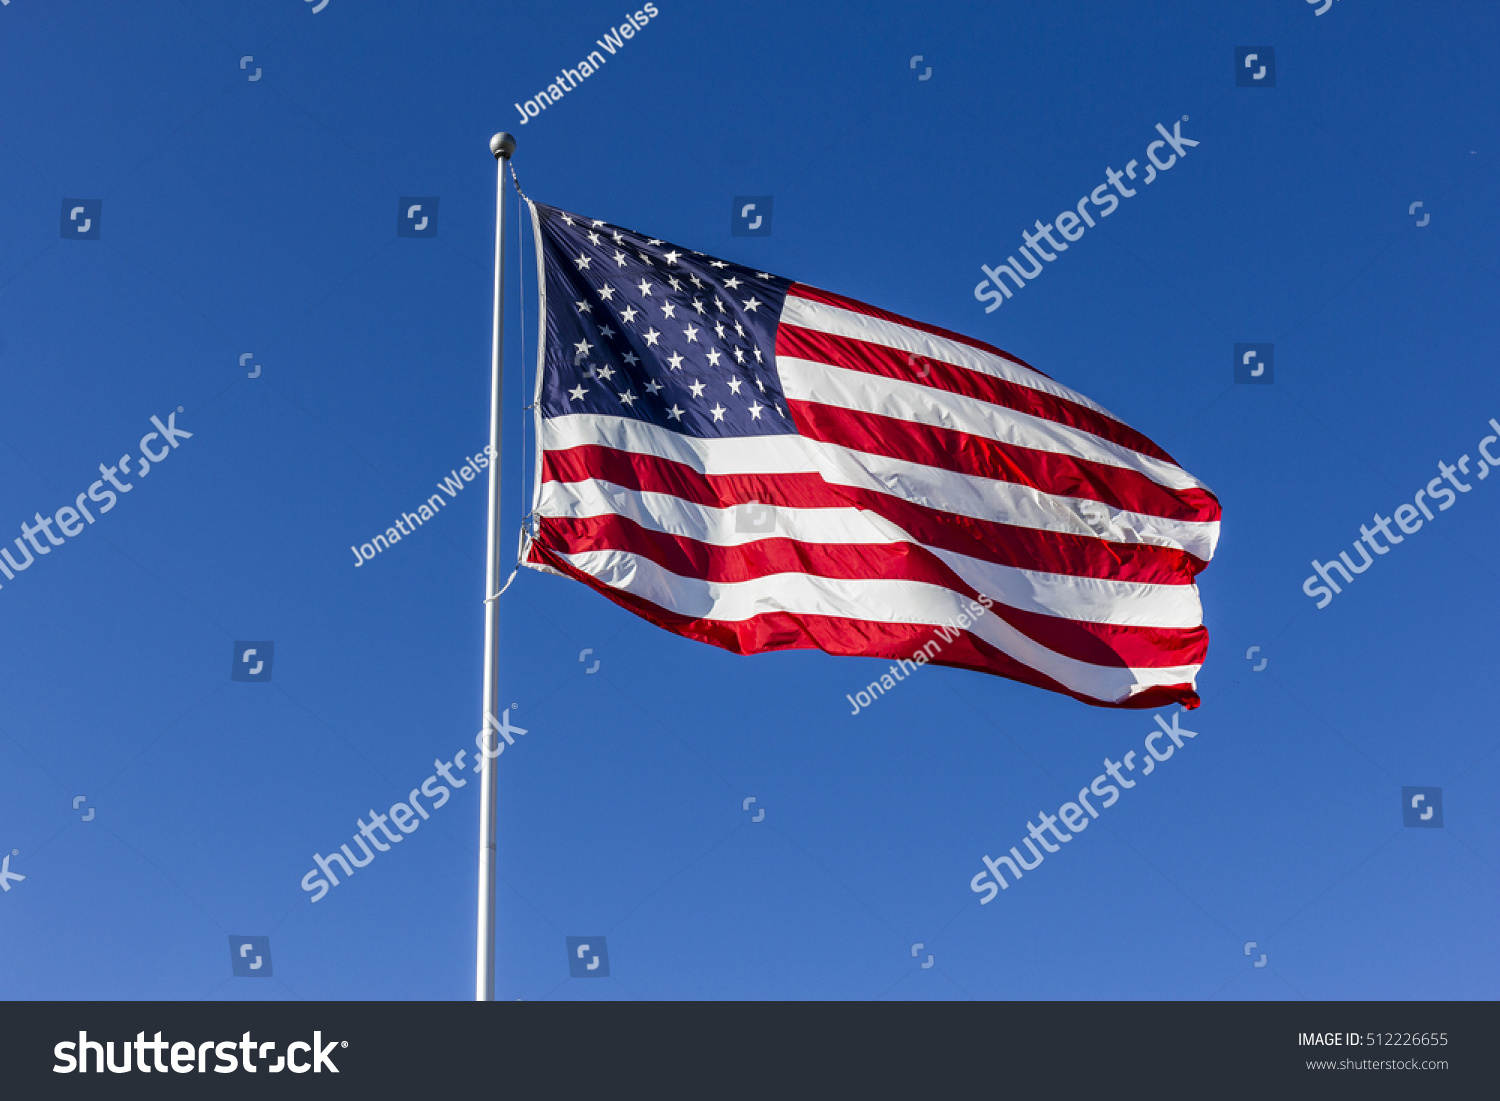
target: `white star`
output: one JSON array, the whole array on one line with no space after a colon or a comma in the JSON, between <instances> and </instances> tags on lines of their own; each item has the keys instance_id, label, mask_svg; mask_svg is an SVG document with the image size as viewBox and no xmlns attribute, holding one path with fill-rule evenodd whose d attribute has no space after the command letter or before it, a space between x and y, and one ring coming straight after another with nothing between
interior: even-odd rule
<instances>
[{"instance_id":1,"label":"white star","mask_svg":"<svg viewBox=\"0 0 1500 1101\"><path fill-rule=\"evenodd\" d=\"M719 312L727 312L726 308L721 300L715 297L714 301L716 308Z\"/></svg>"},{"instance_id":2,"label":"white star","mask_svg":"<svg viewBox=\"0 0 1500 1101\"><path fill-rule=\"evenodd\" d=\"M591 262L590 258L584 253L581 251L579 257L574 260L579 269L583 269L588 268Z\"/></svg>"},{"instance_id":3,"label":"white star","mask_svg":"<svg viewBox=\"0 0 1500 1101\"><path fill-rule=\"evenodd\" d=\"M735 289L739 286L740 282L736 277L732 277L725 281L724 285L731 289Z\"/></svg>"},{"instance_id":4,"label":"white star","mask_svg":"<svg viewBox=\"0 0 1500 1101\"><path fill-rule=\"evenodd\" d=\"M689 342L696 342L699 330L694 325L690 325L682 331Z\"/></svg>"},{"instance_id":5,"label":"white star","mask_svg":"<svg viewBox=\"0 0 1500 1101\"><path fill-rule=\"evenodd\" d=\"M622 267L625 266L625 258L624 253L617 249L613 258L617 265Z\"/></svg>"},{"instance_id":6,"label":"white star","mask_svg":"<svg viewBox=\"0 0 1500 1101\"><path fill-rule=\"evenodd\" d=\"M683 410L675 404L667 410L669 417L681 420Z\"/></svg>"},{"instance_id":7,"label":"white star","mask_svg":"<svg viewBox=\"0 0 1500 1101\"><path fill-rule=\"evenodd\" d=\"M599 220L594 220L592 223L593 227L598 228L602 227L606 224Z\"/></svg>"},{"instance_id":8,"label":"white star","mask_svg":"<svg viewBox=\"0 0 1500 1101\"><path fill-rule=\"evenodd\" d=\"M703 284L695 274L690 273L689 278L693 285L700 288Z\"/></svg>"},{"instance_id":9,"label":"white star","mask_svg":"<svg viewBox=\"0 0 1500 1101\"><path fill-rule=\"evenodd\" d=\"M637 285L643 296L651 296L651 290L652 284L642 278L642 281Z\"/></svg>"},{"instance_id":10,"label":"white star","mask_svg":"<svg viewBox=\"0 0 1500 1101\"><path fill-rule=\"evenodd\" d=\"M608 285L604 285L599 288L597 292L602 301L611 301L614 295L614 289Z\"/></svg>"},{"instance_id":11,"label":"white star","mask_svg":"<svg viewBox=\"0 0 1500 1101\"><path fill-rule=\"evenodd\" d=\"M573 220L570 216L566 214L561 215L563 221L570 226L575 224Z\"/></svg>"},{"instance_id":12,"label":"white star","mask_svg":"<svg viewBox=\"0 0 1500 1101\"><path fill-rule=\"evenodd\" d=\"M633 391L628 390L619 396L619 400L628 406L632 406L634 401L637 400L635 394L634 396Z\"/></svg>"},{"instance_id":13,"label":"white star","mask_svg":"<svg viewBox=\"0 0 1500 1101\"><path fill-rule=\"evenodd\" d=\"M571 400L582 400L587 391L580 385L568 392Z\"/></svg>"},{"instance_id":14,"label":"white star","mask_svg":"<svg viewBox=\"0 0 1500 1101\"><path fill-rule=\"evenodd\" d=\"M721 357L721 353L716 349L712 349L708 354L708 360L711 365L717 367L719 364L719 360Z\"/></svg>"},{"instance_id":15,"label":"white star","mask_svg":"<svg viewBox=\"0 0 1500 1101\"><path fill-rule=\"evenodd\" d=\"M681 254L674 249L669 251L664 254L664 258L671 264L675 264L678 262L678 258Z\"/></svg>"},{"instance_id":16,"label":"white star","mask_svg":"<svg viewBox=\"0 0 1500 1101\"><path fill-rule=\"evenodd\" d=\"M638 312L631 306L627 306L621 314L622 320L627 323L632 323Z\"/></svg>"},{"instance_id":17,"label":"white star","mask_svg":"<svg viewBox=\"0 0 1500 1101\"><path fill-rule=\"evenodd\" d=\"M591 305L585 301L579 301L574 304L580 313L591 313Z\"/></svg>"},{"instance_id":18,"label":"white star","mask_svg":"<svg viewBox=\"0 0 1500 1101\"><path fill-rule=\"evenodd\" d=\"M592 347L586 340L582 340L573 346L580 357L588 354Z\"/></svg>"},{"instance_id":19,"label":"white star","mask_svg":"<svg viewBox=\"0 0 1500 1101\"><path fill-rule=\"evenodd\" d=\"M614 372L612 367L606 365L595 370L596 377L606 381L611 378Z\"/></svg>"},{"instance_id":20,"label":"white star","mask_svg":"<svg viewBox=\"0 0 1500 1101\"><path fill-rule=\"evenodd\" d=\"M734 356L737 362L742 364L746 362L746 358L743 351L740 347L737 346L733 348Z\"/></svg>"},{"instance_id":21,"label":"white star","mask_svg":"<svg viewBox=\"0 0 1500 1101\"><path fill-rule=\"evenodd\" d=\"M612 327L607 324L600 328L600 335L607 339L611 339L616 335Z\"/></svg>"},{"instance_id":22,"label":"white star","mask_svg":"<svg viewBox=\"0 0 1500 1101\"><path fill-rule=\"evenodd\" d=\"M726 336L726 331L722 323L716 321L714 327L718 336L722 341Z\"/></svg>"},{"instance_id":23,"label":"white star","mask_svg":"<svg viewBox=\"0 0 1500 1101\"><path fill-rule=\"evenodd\" d=\"M644 388L648 393L655 394L661 390L662 388L661 384L657 382L654 379L647 382Z\"/></svg>"},{"instance_id":24,"label":"white star","mask_svg":"<svg viewBox=\"0 0 1500 1101\"><path fill-rule=\"evenodd\" d=\"M722 268L727 267L727 263L719 260L715 260L710 263L710 266L717 268Z\"/></svg>"},{"instance_id":25,"label":"white star","mask_svg":"<svg viewBox=\"0 0 1500 1101\"><path fill-rule=\"evenodd\" d=\"M600 242L599 236L590 230L587 235L592 244L598 245Z\"/></svg>"},{"instance_id":26,"label":"white star","mask_svg":"<svg viewBox=\"0 0 1500 1101\"><path fill-rule=\"evenodd\" d=\"M748 410L753 420L758 420L763 407L758 402L754 402L749 408Z\"/></svg>"},{"instance_id":27,"label":"white star","mask_svg":"<svg viewBox=\"0 0 1500 1101\"><path fill-rule=\"evenodd\" d=\"M731 389L732 393L738 396L740 387L743 384L741 379L735 378L731 378L728 383L729 388Z\"/></svg>"},{"instance_id":28,"label":"white star","mask_svg":"<svg viewBox=\"0 0 1500 1101\"><path fill-rule=\"evenodd\" d=\"M700 381L697 380L689 387L692 392L694 397L701 397L705 386Z\"/></svg>"},{"instance_id":29,"label":"white star","mask_svg":"<svg viewBox=\"0 0 1500 1101\"><path fill-rule=\"evenodd\" d=\"M643 335L649 347L654 346L659 339L661 334L652 327Z\"/></svg>"},{"instance_id":30,"label":"white star","mask_svg":"<svg viewBox=\"0 0 1500 1101\"><path fill-rule=\"evenodd\" d=\"M787 415L784 408L778 406L774 406L778 412L785 418Z\"/></svg>"},{"instance_id":31,"label":"white star","mask_svg":"<svg viewBox=\"0 0 1500 1101\"><path fill-rule=\"evenodd\" d=\"M684 358L682 355L674 352L668 359L671 369L678 370Z\"/></svg>"},{"instance_id":32,"label":"white star","mask_svg":"<svg viewBox=\"0 0 1500 1101\"><path fill-rule=\"evenodd\" d=\"M760 379L756 379L756 384L759 390L763 393L765 392L764 382Z\"/></svg>"},{"instance_id":33,"label":"white star","mask_svg":"<svg viewBox=\"0 0 1500 1101\"><path fill-rule=\"evenodd\" d=\"M624 362L631 366L635 366L640 362L633 352L627 352L623 358Z\"/></svg>"},{"instance_id":34,"label":"white star","mask_svg":"<svg viewBox=\"0 0 1500 1101\"><path fill-rule=\"evenodd\" d=\"M695 298L693 304L695 310L702 315L705 311L703 304L700 299Z\"/></svg>"},{"instance_id":35,"label":"white star","mask_svg":"<svg viewBox=\"0 0 1500 1101\"><path fill-rule=\"evenodd\" d=\"M751 299L743 303L743 307L746 312L754 312L761 304L753 295Z\"/></svg>"},{"instance_id":36,"label":"white star","mask_svg":"<svg viewBox=\"0 0 1500 1101\"><path fill-rule=\"evenodd\" d=\"M773 277L770 274L765 272L758 272L754 274L756 274L758 278L765 279L769 279Z\"/></svg>"},{"instance_id":37,"label":"white star","mask_svg":"<svg viewBox=\"0 0 1500 1101\"><path fill-rule=\"evenodd\" d=\"M739 321L736 320L733 322L736 332L742 337L746 335Z\"/></svg>"},{"instance_id":38,"label":"white star","mask_svg":"<svg viewBox=\"0 0 1500 1101\"><path fill-rule=\"evenodd\" d=\"M681 290L681 282L674 276L669 276L668 281L673 290Z\"/></svg>"},{"instance_id":39,"label":"white star","mask_svg":"<svg viewBox=\"0 0 1500 1101\"><path fill-rule=\"evenodd\" d=\"M723 420L724 413L728 410L717 403L710 411L713 415L715 421L718 422Z\"/></svg>"},{"instance_id":40,"label":"white star","mask_svg":"<svg viewBox=\"0 0 1500 1101\"><path fill-rule=\"evenodd\" d=\"M659 246L665 242L657 239L650 239L647 243L653 246Z\"/></svg>"},{"instance_id":41,"label":"white star","mask_svg":"<svg viewBox=\"0 0 1500 1101\"><path fill-rule=\"evenodd\" d=\"M757 344L756 346L752 346L752 350L757 363L762 363L763 359L762 354Z\"/></svg>"},{"instance_id":42,"label":"white star","mask_svg":"<svg viewBox=\"0 0 1500 1101\"><path fill-rule=\"evenodd\" d=\"M648 264L652 262L652 257L647 253L643 251L638 253L642 261Z\"/></svg>"},{"instance_id":43,"label":"white star","mask_svg":"<svg viewBox=\"0 0 1500 1101\"><path fill-rule=\"evenodd\" d=\"M623 243L623 239L621 235L618 231L614 231L611 235L614 241L617 245Z\"/></svg>"},{"instance_id":44,"label":"white star","mask_svg":"<svg viewBox=\"0 0 1500 1101\"><path fill-rule=\"evenodd\" d=\"M674 317L675 306L671 301L666 301L660 306L665 317L670 318Z\"/></svg>"}]
</instances>

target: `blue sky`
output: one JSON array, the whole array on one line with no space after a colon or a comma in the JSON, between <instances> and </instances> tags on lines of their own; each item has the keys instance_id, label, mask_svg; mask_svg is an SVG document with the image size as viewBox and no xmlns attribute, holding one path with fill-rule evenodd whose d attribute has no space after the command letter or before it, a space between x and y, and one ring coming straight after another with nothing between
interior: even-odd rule
<instances>
[{"instance_id":1,"label":"blue sky","mask_svg":"<svg viewBox=\"0 0 1500 1101\"><path fill-rule=\"evenodd\" d=\"M1496 176L1500 6L1475 0L1214 3L664 5L595 75L524 127L515 111L627 17L616 5L173 0L133 6L11 0L0 27L0 534L71 504L162 418L191 434L108 512L0 589L0 856L13 853L0 906L0 995L9 998L460 999L472 996L477 782L315 904L299 881L326 854L472 744L480 709L483 483L469 484L418 532L356 569L351 551L420 503L486 440L494 130L514 130L521 183L535 199L811 283L999 344L1142 429L1218 493L1225 515L1218 556L1199 580L1212 643L1188 726L1199 735L1034 873L982 907L969 878L1155 728L1151 713L1105 711L993 677L928 667L858 717L845 701L886 663L799 652L743 658L666 634L566 579L523 571L503 599L503 698L526 733L500 759L500 998L1494 998L1500 985L1492 918L1500 901L1500 766L1493 703L1500 481L1480 481L1318 610L1303 579L1476 446L1500 412ZM1196 148L993 314L972 297L981 263L995 264L1182 117ZM507 546L525 509L521 406L535 350L534 252L511 235L505 464ZM735 195L774 195L770 236L732 236L729 208ZM1274 384L1233 383L1234 343L1274 343ZM270 936L270 979L231 976L230 936ZM569 978L568 936L606 937L610 977ZM440 197L435 239L395 235L401 197ZM270 683L229 679L239 640L275 641ZM1441 787L1442 829L1403 826L1402 787ZM1274 47L1275 87L1236 87L1235 47ZM101 199L98 240L62 240L64 199Z\"/></svg>"}]
</instances>

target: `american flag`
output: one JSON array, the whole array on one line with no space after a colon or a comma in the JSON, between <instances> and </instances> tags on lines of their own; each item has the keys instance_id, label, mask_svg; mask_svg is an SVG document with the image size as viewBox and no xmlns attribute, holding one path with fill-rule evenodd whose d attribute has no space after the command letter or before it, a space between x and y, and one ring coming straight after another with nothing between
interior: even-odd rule
<instances>
[{"instance_id":1,"label":"american flag","mask_svg":"<svg viewBox=\"0 0 1500 1101\"><path fill-rule=\"evenodd\" d=\"M1108 707L1198 706L1195 679L1208 645L1195 578L1213 556L1221 511L1215 496L1162 449L1095 403L991 345L812 287L537 203L530 203L543 285L543 333L535 406L540 456L525 562L578 580L659 627L739 653L814 647L836 655L908 658L925 644L933 662L995 674ZM927 644L982 595L994 605L937 649Z\"/></svg>"}]
</instances>

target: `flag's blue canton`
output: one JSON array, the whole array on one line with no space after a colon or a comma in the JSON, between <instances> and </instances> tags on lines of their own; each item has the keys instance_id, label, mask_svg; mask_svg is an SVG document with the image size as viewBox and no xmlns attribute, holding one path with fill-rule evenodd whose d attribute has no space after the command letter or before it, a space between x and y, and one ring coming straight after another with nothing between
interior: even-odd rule
<instances>
[{"instance_id":1,"label":"flag's blue canton","mask_svg":"<svg viewBox=\"0 0 1500 1101\"><path fill-rule=\"evenodd\" d=\"M714 438L794 433L774 363L775 333L790 280L727 262L610 225L536 204L541 226L547 302L547 346L540 403L543 417L582 413L629 417L693 436Z\"/></svg>"}]
</instances>

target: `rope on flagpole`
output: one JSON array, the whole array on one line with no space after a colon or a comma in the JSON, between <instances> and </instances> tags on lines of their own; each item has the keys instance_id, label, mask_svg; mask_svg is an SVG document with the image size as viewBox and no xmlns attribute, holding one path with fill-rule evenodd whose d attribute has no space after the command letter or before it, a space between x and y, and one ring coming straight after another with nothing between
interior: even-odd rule
<instances>
[{"instance_id":1,"label":"rope on flagpole","mask_svg":"<svg viewBox=\"0 0 1500 1101\"><path fill-rule=\"evenodd\" d=\"M535 402L528 404L523 401L523 413L521 429L521 458L519 464L521 499L526 509L518 536L516 567L521 565L529 522L532 516L531 503L527 501L526 490L527 486L526 467L528 452L525 440L527 416L535 406ZM526 248L526 237L524 233L517 234L520 298L521 344L521 381L523 394L527 394L525 373L527 362L525 340L526 326L524 310L525 286L524 267ZM529 207L530 202L522 192L512 164L508 162L515 188L522 201ZM523 211L518 202L518 225Z\"/></svg>"},{"instance_id":2,"label":"rope on flagpole","mask_svg":"<svg viewBox=\"0 0 1500 1101\"><path fill-rule=\"evenodd\" d=\"M523 518L518 540L517 561L520 565L528 537L534 537L536 511L529 507ZM521 187L513 162L506 162L516 191L529 208L534 205ZM522 383L525 384L525 367L524 274L522 280ZM525 465L527 454L524 443L525 424L523 416L523 455L521 467L522 479L522 500L526 500L527 487ZM521 253L521 267L524 272L525 238L519 238L518 243ZM535 411L539 396L534 396L532 403L523 405L523 412ZM539 265L538 270L539 287L544 276L544 270Z\"/></svg>"},{"instance_id":3,"label":"rope on flagpole","mask_svg":"<svg viewBox=\"0 0 1500 1101\"><path fill-rule=\"evenodd\" d=\"M526 362L525 339L526 326L524 314L525 285L524 274L525 242L524 235L517 234L519 251L518 274L520 282L521 368L523 394L525 390L525 366ZM485 603L493 602L505 593L518 574L526 542L527 526L533 515L529 510L524 517L519 533L515 564L505 582L496 593L486 598ZM526 420L524 414L534 408L534 404L524 405L521 429L521 459L519 464L522 500L525 501L527 448L525 440ZM521 188L513 163L507 159L507 165L517 194L529 205L531 201ZM492 461L500 462L497 455Z\"/></svg>"},{"instance_id":4,"label":"rope on flagpole","mask_svg":"<svg viewBox=\"0 0 1500 1101\"><path fill-rule=\"evenodd\" d=\"M521 188L513 163L508 162L507 167L509 167L513 183L518 194L530 205L531 201ZM522 247L524 253L524 243Z\"/></svg>"}]
</instances>

